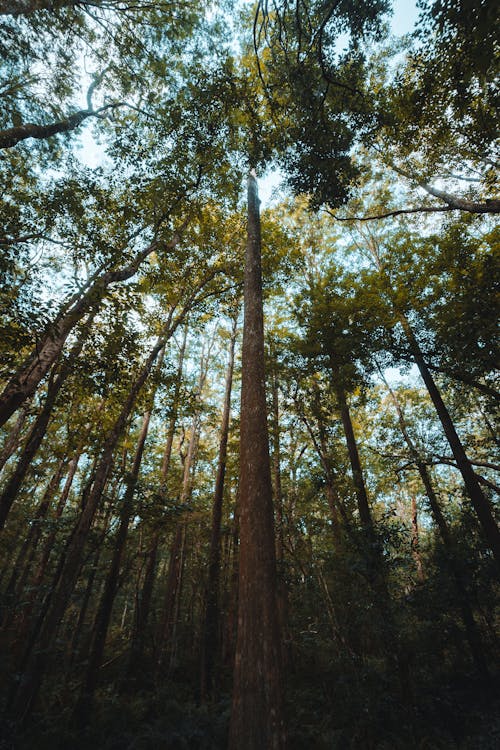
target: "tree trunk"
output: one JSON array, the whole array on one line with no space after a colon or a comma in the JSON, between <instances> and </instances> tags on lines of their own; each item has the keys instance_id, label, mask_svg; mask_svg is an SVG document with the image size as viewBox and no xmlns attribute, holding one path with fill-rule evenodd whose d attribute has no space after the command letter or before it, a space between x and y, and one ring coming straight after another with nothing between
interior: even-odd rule
<instances>
[{"instance_id":1,"label":"tree trunk","mask_svg":"<svg viewBox=\"0 0 500 750\"><path fill-rule=\"evenodd\" d=\"M4 527L7 516L34 458L45 436L47 429L57 397L66 380L71 373L75 362L81 351L96 313L95 309L89 316L77 341L70 351L66 360L61 366L57 375L53 370L48 384L47 393L44 405L32 428L17 465L0 498L0 531Z\"/></svg>"},{"instance_id":2,"label":"tree trunk","mask_svg":"<svg viewBox=\"0 0 500 750\"><path fill-rule=\"evenodd\" d=\"M404 330L412 353L422 378L425 384L442 426L469 496L482 528L484 536L499 566L500 566L500 530L494 517L488 500L482 491L475 473L461 442L449 413L442 399L441 395L425 362L421 349L409 324L404 316L399 317Z\"/></svg>"},{"instance_id":3,"label":"tree trunk","mask_svg":"<svg viewBox=\"0 0 500 750\"><path fill-rule=\"evenodd\" d=\"M30 408L28 403L19 413L18 417L9 434L6 439L0 454L0 473L9 459L14 454L20 442L20 434Z\"/></svg>"},{"instance_id":4,"label":"tree trunk","mask_svg":"<svg viewBox=\"0 0 500 750\"><path fill-rule=\"evenodd\" d=\"M234 356L237 320L235 315L232 332L228 367L226 377L217 470L212 513L212 520L208 570L208 578L206 594L206 605L202 639L201 676L201 696L203 701L212 696L214 677L214 668L219 652L219 599L221 527L228 441L230 417L230 410L234 363Z\"/></svg>"},{"instance_id":5,"label":"tree trunk","mask_svg":"<svg viewBox=\"0 0 500 750\"><path fill-rule=\"evenodd\" d=\"M98 609L94 625L92 642L85 676L81 693L75 709L75 715L76 723L80 726L86 725L90 717L95 689L97 685L98 671L101 665L111 615L118 584L121 562L126 542L132 509L132 502L138 478L150 422L151 412L147 410L143 417L132 468L127 487L123 498L119 526L116 536L114 550L110 567L107 576L104 591Z\"/></svg>"},{"instance_id":6,"label":"tree trunk","mask_svg":"<svg viewBox=\"0 0 500 750\"><path fill-rule=\"evenodd\" d=\"M90 280L85 292L72 298L62 309L34 349L11 379L0 396L0 426L35 392L38 386L59 356L69 334L83 317L93 308L97 309L110 284L126 280L134 276L143 261L158 248L159 243L155 240L139 253L128 266L112 271L107 271ZM179 241L180 237L177 233L164 250L173 249Z\"/></svg>"},{"instance_id":7,"label":"tree trunk","mask_svg":"<svg viewBox=\"0 0 500 750\"><path fill-rule=\"evenodd\" d=\"M362 524L365 529L369 531L373 531L373 524L358 450L344 388L341 384L337 366L332 358L331 363L333 378L333 384L338 403L345 436L356 496L359 516Z\"/></svg>"},{"instance_id":8,"label":"tree trunk","mask_svg":"<svg viewBox=\"0 0 500 750\"><path fill-rule=\"evenodd\" d=\"M21 721L29 714L41 684L48 660L48 653L55 637L77 580L82 560L85 543L112 466L114 452L139 393L147 379L154 363L167 338L163 338L154 346L139 375L133 384L120 414L109 432L102 451L101 458L97 466L93 483L79 519L67 544L57 587L53 593L38 637L38 647L30 656L16 696L13 712Z\"/></svg>"},{"instance_id":9,"label":"tree trunk","mask_svg":"<svg viewBox=\"0 0 500 750\"><path fill-rule=\"evenodd\" d=\"M272 478L274 505L276 516L276 555L278 571L277 592L281 634L285 641L289 641L288 624L288 593L285 575L284 554L284 527L283 498L281 476L280 435L279 390L277 373L273 371L271 375L272 415ZM287 668L288 653L283 649L283 666Z\"/></svg>"},{"instance_id":10,"label":"tree trunk","mask_svg":"<svg viewBox=\"0 0 500 750\"><path fill-rule=\"evenodd\" d=\"M242 365L240 461L240 530L238 630L234 670L233 696L229 738L230 750L282 750L286 745L283 711L283 687L281 642L277 604L275 541L265 386L260 222L256 178L251 174L248 179L248 239L246 249L244 295L244 319Z\"/></svg>"},{"instance_id":11,"label":"tree trunk","mask_svg":"<svg viewBox=\"0 0 500 750\"><path fill-rule=\"evenodd\" d=\"M439 531L446 553L448 564L455 583L467 639L471 653L479 675L484 679L489 679L489 672L485 658L482 642L475 620L464 580L455 556L452 538L445 518L442 512L438 498L432 484L431 478L427 466L420 456L418 450L409 433L403 411L396 395L385 378L380 368L377 368L389 392L397 413L401 432L417 468L429 502L429 506Z\"/></svg>"},{"instance_id":12,"label":"tree trunk","mask_svg":"<svg viewBox=\"0 0 500 750\"><path fill-rule=\"evenodd\" d=\"M411 548L417 573L417 577L420 582L424 581L424 577L422 561L420 553L418 517L417 502L416 497L412 494L411 501L411 524L412 528L411 541Z\"/></svg>"}]
</instances>

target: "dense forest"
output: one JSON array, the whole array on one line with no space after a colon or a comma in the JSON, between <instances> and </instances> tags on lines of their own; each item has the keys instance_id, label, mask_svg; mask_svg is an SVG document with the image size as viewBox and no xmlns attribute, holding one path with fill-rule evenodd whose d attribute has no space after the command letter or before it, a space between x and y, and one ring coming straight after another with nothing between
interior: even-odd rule
<instances>
[{"instance_id":1,"label":"dense forest","mask_svg":"<svg viewBox=\"0 0 500 750\"><path fill-rule=\"evenodd\" d=\"M500 484L498 345L500 200L497 193L499 14L494 0L367 0L219 0L0 0L0 318L0 749L4 750L406 750L493 750L500 746L499 601L500 535L496 505Z\"/></svg>"}]
</instances>

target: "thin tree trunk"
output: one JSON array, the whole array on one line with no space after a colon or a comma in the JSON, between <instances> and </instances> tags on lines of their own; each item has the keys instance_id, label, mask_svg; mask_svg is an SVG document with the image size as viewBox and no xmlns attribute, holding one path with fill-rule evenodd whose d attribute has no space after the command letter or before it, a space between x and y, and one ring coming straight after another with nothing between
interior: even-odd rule
<instances>
[{"instance_id":1,"label":"thin tree trunk","mask_svg":"<svg viewBox=\"0 0 500 750\"><path fill-rule=\"evenodd\" d=\"M91 713L94 693L97 685L98 673L102 660L110 620L115 597L117 591L121 562L126 542L132 509L132 502L138 478L150 422L151 412L147 410L144 414L128 485L123 498L119 526L116 537L112 559L106 580L104 591L99 606L94 625L93 636L90 653L82 689L75 711L75 718L78 725L83 726L88 722Z\"/></svg>"},{"instance_id":2,"label":"thin tree trunk","mask_svg":"<svg viewBox=\"0 0 500 750\"><path fill-rule=\"evenodd\" d=\"M71 373L75 362L80 354L97 311L94 309L90 314L75 344L70 351L66 360L62 364L57 375L53 369L48 385L45 403L32 428L18 463L0 498L0 530L4 527L7 516L35 456L45 436L57 397L62 387Z\"/></svg>"},{"instance_id":3,"label":"thin tree trunk","mask_svg":"<svg viewBox=\"0 0 500 750\"><path fill-rule=\"evenodd\" d=\"M418 515L417 502L416 497L412 494L411 501L411 524L412 528L411 543L411 548L417 573L417 577L420 582L424 581L424 577L422 561L420 553L419 536Z\"/></svg>"},{"instance_id":4,"label":"thin tree trunk","mask_svg":"<svg viewBox=\"0 0 500 750\"><path fill-rule=\"evenodd\" d=\"M248 239L246 249L244 295L244 320L242 362L240 463L240 525L238 630L234 670L233 694L229 738L229 750L282 750L286 745L283 705L282 649L277 604L275 541L265 387L260 218L256 178L251 174L248 179Z\"/></svg>"},{"instance_id":5,"label":"thin tree trunk","mask_svg":"<svg viewBox=\"0 0 500 750\"><path fill-rule=\"evenodd\" d=\"M404 316L399 317L404 330L412 353L422 378L425 384L449 444L469 496L482 528L484 536L499 566L500 566L500 530L494 517L488 500L481 489L476 475L461 442L449 413L442 399L441 395L425 362L421 349L409 324Z\"/></svg>"},{"instance_id":6,"label":"thin tree trunk","mask_svg":"<svg viewBox=\"0 0 500 750\"><path fill-rule=\"evenodd\" d=\"M208 578L206 594L206 605L202 639L201 678L201 696L203 701L212 696L214 679L214 669L219 653L219 603L221 527L226 466L231 404L231 396L234 366L234 355L236 335L237 320L235 315L232 331L228 365L225 384L225 389L219 446L218 463L214 495L208 569Z\"/></svg>"},{"instance_id":7,"label":"thin tree trunk","mask_svg":"<svg viewBox=\"0 0 500 750\"><path fill-rule=\"evenodd\" d=\"M473 659L479 674L483 678L489 679L489 672L484 654L484 649L470 603L466 585L456 559L452 537L445 518L441 510L440 504L433 486L427 466L420 456L418 450L411 437L408 430L403 410L396 395L385 378L380 367L378 367L380 375L390 395L396 410L401 432L417 468L429 502L429 506L437 526L445 549L449 567L455 583L467 639Z\"/></svg>"},{"instance_id":8,"label":"thin tree trunk","mask_svg":"<svg viewBox=\"0 0 500 750\"><path fill-rule=\"evenodd\" d=\"M15 452L20 442L20 435L30 407L30 403L27 403L22 410L20 410L18 417L9 434L6 439L0 455L0 473L9 459Z\"/></svg>"},{"instance_id":9,"label":"thin tree trunk","mask_svg":"<svg viewBox=\"0 0 500 750\"><path fill-rule=\"evenodd\" d=\"M0 426L35 392L38 386L60 355L69 334L83 317L93 308L97 309L109 286L115 283L127 280L134 276L141 264L158 246L159 242L155 240L139 253L138 253L130 264L123 268L105 272L90 280L84 293L74 296L62 309L34 349L11 379L0 396ZM180 237L177 233L164 250L172 249L179 243Z\"/></svg>"},{"instance_id":10,"label":"thin tree trunk","mask_svg":"<svg viewBox=\"0 0 500 750\"><path fill-rule=\"evenodd\" d=\"M371 532L373 531L373 525L360 459L345 391L341 384L337 366L332 359L331 364L333 375L333 384L339 407L349 458L357 501L358 512L362 524L365 529Z\"/></svg>"}]
</instances>

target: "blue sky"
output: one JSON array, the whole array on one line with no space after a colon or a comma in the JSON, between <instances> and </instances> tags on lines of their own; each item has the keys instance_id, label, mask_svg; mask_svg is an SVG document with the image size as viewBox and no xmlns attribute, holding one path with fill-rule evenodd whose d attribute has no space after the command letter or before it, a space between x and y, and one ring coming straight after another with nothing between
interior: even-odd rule
<instances>
[{"instance_id":1,"label":"blue sky","mask_svg":"<svg viewBox=\"0 0 500 750\"><path fill-rule=\"evenodd\" d=\"M413 0L396 0L394 3L394 12L391 23L393 31L396 35L401 35L409 32L413 29L418 13L416 6L416 2Z\"/></svg>"}]
</instances>

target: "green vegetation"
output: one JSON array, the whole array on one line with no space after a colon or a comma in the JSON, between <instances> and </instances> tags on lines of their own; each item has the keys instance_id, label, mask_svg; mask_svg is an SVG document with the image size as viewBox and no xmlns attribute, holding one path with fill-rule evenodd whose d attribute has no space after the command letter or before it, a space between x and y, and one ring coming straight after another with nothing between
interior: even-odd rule
<instances>
[{"instance_id":1,"label":"green vegetation","mask_svg":"<svg viewBox=\"0 0 500 750\"><path fill-rule=\"evenodd\" d=\"M400 39L391 35L389 1L323 0L212 4L108 0L6 0L0 3L0 216L0 648L2 661L0 750L310 750L492 750L499 746L499 531L498 344L499 239L497 222L498 15L493 1L421 0L415 30ZM271 206L259 205L256 175L280 177L281 187Z\"/></svg>"}]
</instances>

